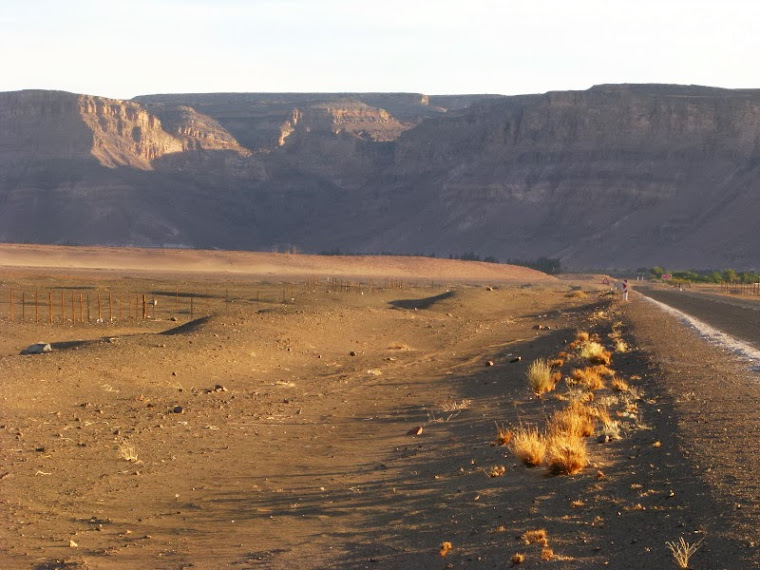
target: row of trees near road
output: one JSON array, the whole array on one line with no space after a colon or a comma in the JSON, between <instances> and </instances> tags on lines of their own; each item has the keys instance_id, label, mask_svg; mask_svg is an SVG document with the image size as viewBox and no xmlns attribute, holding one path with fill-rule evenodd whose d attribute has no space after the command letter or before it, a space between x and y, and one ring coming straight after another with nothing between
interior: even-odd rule
<instances>
[{"instance_id":1,"label":"row of trees near road","mask_svg":"<svg viewBox=\"0 0 760 570\"><path fill-rule=\"evenodd\" d=\"M747 284L760 282L760 275L753 271L736 272L734 269L725 269L721 271L713 270L697 270L675 271L670 272L663 268L657 266L650 268L642 268L637 272L642 273L648 273L652 279L661 280L664 278L677 282L704 283L716 283L714 284L726 283Z\"/></svg>"}]
</instances>

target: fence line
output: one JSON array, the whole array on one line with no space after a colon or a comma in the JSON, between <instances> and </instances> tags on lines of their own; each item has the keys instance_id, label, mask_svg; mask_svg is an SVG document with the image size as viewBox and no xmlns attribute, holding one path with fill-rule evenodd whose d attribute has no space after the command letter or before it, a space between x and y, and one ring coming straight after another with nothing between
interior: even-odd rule
<instances>
[{"instance_id":1,"label":"fence line","mask_svg":"<svg viewBox=\"0 0 760 570\"><path fill-rule=\"evenodd\" d=\"M227 286L223 292L212 296L206 286L202 294L191 291L180 291L179 286L167 292L157 292L150 294L134 290L100 291L92 295L81 290L92 290L97 288L84 286L74 289L67 287L35 288L32 295L23 287L0 288L0 320L23 323L42 324L41 313L47 304L47 325L82 325L95 323L158 320L191 320L217 312L228 312L232 304L249 303L259 310L265 305L294 303L299 296L322 293L355 295L376 294L386 290L399 290L418 287L440 288L444 285L431 282L424 285L410 284L400 279L385 279L378 282L331 278L308 277L301 282L288 282L277 284L254 284L249 288L239 287L234 295Z\"/></svg>"}]
</instances>

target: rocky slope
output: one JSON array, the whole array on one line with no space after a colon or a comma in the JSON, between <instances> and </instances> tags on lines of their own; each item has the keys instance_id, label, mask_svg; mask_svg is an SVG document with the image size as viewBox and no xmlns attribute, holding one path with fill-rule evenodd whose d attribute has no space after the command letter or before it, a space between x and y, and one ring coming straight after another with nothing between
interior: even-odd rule
<instances>
[{"instance_id":1,"label":"rocky slope","mask_svg":"<svg viewBox=\"0 0 760 570\"><path fill-rule=\"evenodd\" d=\"M204 94L148 95L127 102L60 92L26 91L0 94L0 240L63 243L155 245L263 249L294 246L305 252L327 251L457 254L470 251L500 259L558 257L570 268L634 268L639 266L759 268L760 258L753 224L760 200L755 190L760 181L760 91L657 85L607 85L585 91L519 96L430 96L410 94Z\"/></svg>"}]
</instances>

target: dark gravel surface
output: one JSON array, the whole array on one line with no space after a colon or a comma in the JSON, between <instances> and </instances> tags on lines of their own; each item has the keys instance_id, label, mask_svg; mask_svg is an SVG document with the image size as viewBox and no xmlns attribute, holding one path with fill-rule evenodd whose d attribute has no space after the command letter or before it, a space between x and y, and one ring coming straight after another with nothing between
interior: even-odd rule
<instances>
[{"instance_id":1,"label":"dark gravel surface","mask_svg":"<svg viewBox=\"0 0 760 570\"><path fill-rule=\"evenodd\" d=\"M628 303L623 303L623 314L632 340L643 359L649 380L646 387L646 397L657 403L657 409L661 414L652 427L660 433L672 434L673 480L688 500L687 511L696 517L685 523L684 532L696 532L706 538L703 547L693 558L692 568L759 568L760 561L760 375L730 351L707 342L678 319L637 295ZM736 304L676 291L647 291L652 296L728 332L739 331L743 339L756 342L760 336L754 332L760 319L758 312Z\"/></svg>"}]
</instances>

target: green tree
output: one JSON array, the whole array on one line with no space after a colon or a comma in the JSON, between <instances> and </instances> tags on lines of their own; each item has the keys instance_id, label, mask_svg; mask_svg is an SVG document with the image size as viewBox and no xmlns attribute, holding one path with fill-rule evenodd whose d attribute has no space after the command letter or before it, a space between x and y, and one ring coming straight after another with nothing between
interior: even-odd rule
<instances>
[{"instance_id":1,"label":"green tree","mask_svg":"<svg viewBox=\"0 0 760 570\"><path fill-rule=\"evenodd\" d=\"M738 280L738 276L736 272L732 269L725 269L722 274L723 280L727 282L732 283L736 282Z\"/></svg>"}]
</instances>

